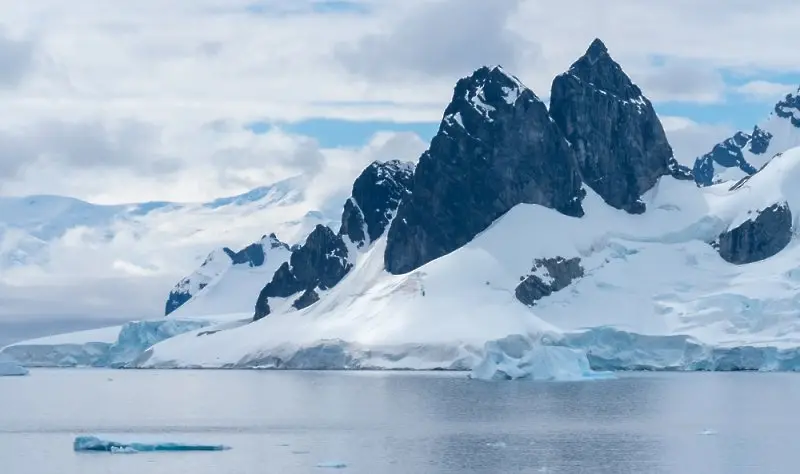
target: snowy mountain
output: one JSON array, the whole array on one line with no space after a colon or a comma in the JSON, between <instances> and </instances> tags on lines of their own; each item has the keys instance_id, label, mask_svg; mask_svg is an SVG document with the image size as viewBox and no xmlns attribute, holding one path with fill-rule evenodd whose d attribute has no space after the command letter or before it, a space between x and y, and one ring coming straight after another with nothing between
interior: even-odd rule
<instances>
[{"instance_id":1,"label":"snowy mountain","mask_svg":"<svg viewBox=\"0 0 800 474\"><path fill-rule=\"evenodd\" d=\"M169 315L179 310L178 315L185 313L195 316L201 316L252 311L253 301L266 283L271 279L278 267L289 260L292 250L289 245L282 242L273 233L237 252L233 251L227 247L211 252L201 266L189 276L180 281L169 294L164 313Z\"/></svg>"},{"instance_id":2,"label":"snowy mountain","mask_svg":"<svg viewBox=\"0 0 800 474\"><path fill-rule=\"evenodd\" d=\"M483 67L458 82L435 137L415 168L398 162L374 163L354 182L352 197L344 203L341 230L318 224L299 247L294 248L251 302L253 310L158 342L129 363L138 367L259 367L304 369L381 368L470 370L485 365L488 346L494 359L525 361L530 354L496 354L519 345L492 341L535 341L525 347L567 346L586 356L593 369L800 370L800 322L796 312L800 283L800 248L796 234L800 204L800 147L782 150L755 173L735 183L697 186L689 169L677 164L652 104L610 55L604 44L596 39L581 58L553 81L549 110L535 93L501 67ZM189 278L192 298L175 312L191 320L190 303L202 307L203 294L239 278L225 251L215 254L205 269ZM239 283L215 294L220 313L240 303ZM16 345L15 356L24 351L25 343Z\"/></svg>"},{"instance_id":3,"label":"snowy mountain","mask_svg":"<svg viewBox=\"0 0 800 474\"><path fill-rule=\"evenodd\" d=\"M305 177L294 177L244 194L203 203L178 203L156 202L120 205L97 205L70 198L56 196L0 197L0 297L5 303L0 309L0 316L21 318L28 314L77 314L101 318L112 313L119 319L126 317L131 319L163 315L164 299L177 280L199 266L210 250L227 246L244 246L258 236L274 232L290 244L300 243L317 224L337 226L339 215L329 212L340 205L340 197L335 196L335 207L315 193L306 193L310 185ZM266 274L253 295L253 300L272 274ZM120 308L119 300L128 301ZM245 306L252 311L252 301ZM263 268L268 273L275 269Z\"/></svg>"},{"instance_id":4,"label":"snowy mountain","mask_svg":"<svg viewBox=\"0 0 800 474\"><path fill-rule=\"evenodd\" d=\"M705 186L726 181L735 181L755 173L777 153L800 145L800 88L793 94L788 94L781 100L776 103L767 119L762 123L754 127L753 131L749 133L739 131L732 137L718 144L708 153L696 159L693 171L698 184Z\"/></svg>"}]
</instances>

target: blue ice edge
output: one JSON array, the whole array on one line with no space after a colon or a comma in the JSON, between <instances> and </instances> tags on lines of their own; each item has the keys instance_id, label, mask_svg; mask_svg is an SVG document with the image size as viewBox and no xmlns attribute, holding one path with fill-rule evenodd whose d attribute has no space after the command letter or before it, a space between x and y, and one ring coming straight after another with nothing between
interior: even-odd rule
<instances>
[{"instance_id":1,"label":"blue ice edge","mask_svg":"<svg viewBox=\"0 0 800 474\"><path fill-rule=\"evenodd\" d=\"M158 451L175 452L196 451L220 451L232 449L230 447L222 445L209 445L195 444L173 443L126 443L108 440L104 440L93 436L79 436L75 438L73 446L75 452L98 452L121 453L155 452Z\"/></svg>"}]
</instances>

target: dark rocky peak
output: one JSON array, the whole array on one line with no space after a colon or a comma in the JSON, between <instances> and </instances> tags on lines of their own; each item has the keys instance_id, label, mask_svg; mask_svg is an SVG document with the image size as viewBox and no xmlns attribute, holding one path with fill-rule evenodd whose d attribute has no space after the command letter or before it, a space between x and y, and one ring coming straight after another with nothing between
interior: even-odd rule
<instances>
[{"instance_id":1,"label":"dark rocky peak","mask_svg":"<svg viewBox=\"0 0 800 474\"><path fill-rule=\"evenodd\" d=\"M772 134L763 130L756 125L750 138L749 151L754 154L758 155L765 154L773 137Z\"/></svg>"},{"instance_id":2,"label":"dark rocky peak","mask_svg":"<svg viewBox=\"0 0 800 474\"><path fill-rule=\"evenodd\" d=\"M774 112L779 117L790 120L790 121L794 127L800 128L800 87L796 94L788 94L780 101L775 105Z\"/></svg>"},{"instance_id":3,"label":"dark rocky peak","mask_svg":"<svg viewBox=\"0 0 800 474\"><path fill-rule=\"evenodd\" d=\"M576 61L567 72L555 77L551 91L550 114L570 143L584 182L596 192L611 206L633 213L645 212L645 205L639 198L663 176L672 176L677 179L692 180L692 171L676 162L662 126L650 102L612 58L604 44L596 39L583 56Z\"/></svg>"},{"instance_id":4,"label":"dark rocky peak","mask_svg":"<svg viewBox=\"0 0 800 474\"><path fill-rule=\"evenodd\" d=\"M251 244L238 252L233 251L227 247L222 250L231 258L233 265L248 265L251 267L258 267L264 264L266 260L266 254L269 250L281 248L288 250L291 248L288 245L280 241L273 232L267 236L263 236L260 242Z\"/></svg>"},{"instance_id":5,"label":"dark rocky peak","mask_svg":"<svg viewBox=\"0 0 800 474\"><path fill-rule=\"evenodd\" d=\"M293 252L288 263L284 263L276 272L271 280L262 290L257 300L254 319L259 320L270 313L269 298L285 298L304 292L294 303L294 307L301 309L318 300L315 289L327 290L333 287L349 272L353 265L349 261L347 247L341 236L336 234L328 227L318 224L300 248Z\"/></svg>"},{"instance_id":6,"label":"dark rocky peak","mask_svg":"<svg viewBox=\"0 0 800 474\"><path fill-rule=\"evenodd\" d=\"M456 126L471 131L481 127L484 122L491 121L513 108L518 100L539 101L538 97L515 77L507 73L502 67L498 66L491 68L484 66L477 70L473 74L458 81L455 87L451 102L446 109L440 129Z\"/></svg>"},{"instance_id":7,"label":"dark rocky peak","mask_svg":"<svg viewBox=\"0 0 800 474\"><path fill-rule=\"evenodd\" d=\"M716 175L717 164L724 168L738 168L748 175L754 175L758 170L745 158L744 151L757 155L764 154L768 148L773 135L756 126L751 134L740 131L724 141L714 146L712 151L696 159L693 171L695 180L700 186L708 186L714 184L719 180Z\"/></svg>"},{"instance_id":8,"label":"dark rocky peak","mask_svg":"<svg viewBox=\"0 0 800 474\"><path fill-rule=\"evenodd\" d=\"M571 75L584 82L588 85L606 93L611 94L624 101L631 101L635 105L643 105L646 100L639 87L634 84L616 61L614 61L604 43L599 39L595 39L591 44L584 55L575 62L565 74Z\"/></svg>"},{"instance_id":9,"label":"dark rocky peak","mask_svg":"<svg viewBox=\"0 0 800 474\"><path fill-rule=\"evenodd\" d=\"M374 162L365 168L353 184L352 195L345 203L341 222L340 235L345 235L360 248L370 244L384 234L395 213L400 202L409 192L413 178L414 164L395 160L384 162Z\"/></svg>"},{"instance_id":10,"label":"dark rocky peak","mask_svg":"<svg viewBox=\"0 0 800 474\"><path fill-rule=\"evenodd\" d=\"M421 157L415 171L410 195L403 199L388 232L385 265L389 272L396 274L409 272L464 245L510 209L520 203L539 204L572 216L583 216L582 200L585 193L569 145L549 115L544 104L536 95L500 67L484 68L457 82L451 102L446 109L441 125L429 148Z\"/></svg>"}]
</instances>

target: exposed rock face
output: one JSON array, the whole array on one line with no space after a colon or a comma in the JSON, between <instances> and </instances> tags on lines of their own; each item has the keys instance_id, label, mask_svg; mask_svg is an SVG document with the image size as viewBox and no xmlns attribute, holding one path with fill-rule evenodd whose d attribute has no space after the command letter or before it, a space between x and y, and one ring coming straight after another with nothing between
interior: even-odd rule
<instances>
[{"instance_id":1,"label":"exposed rock face","mask_svg":"<svg viewBox=\"0 0 800 474\"><path fill-rule=\"evenodd\" d=\"M184 304L192 298L192 294L187 292L183 292L172 290L168 296L165 308L165 316L168 315Z\"/></svg>"},{"instance_id":2,"label":"exposed rock face","mask_svg":"<svg viewBox=\"0 0 800 474\"><path fill-rule=\"evenodd\" d=\"M521 203L541 204L571 216L583 216L581 202L584 195L579 174L567 142L549 116L544 104L533 92L500 67L490 68L484 67L458 82L437 133L428 150L421 156L415 172L410 196L403 200L389 230L385 260L386 270L395 274L409 272L464 245L512 207Z\"/></svg>"},{"instance_id":3,"label":"exposed rock face","mask_svg":"<svg viewBox=\"0 0 800 474\"><path fill-rule=\"evenodd\" d=\"M575 154L584 182L613 207L637 214L645 212L645 206L639 197L655 185L660 176L671 175L679 179L692 179L690 170L676 162L662 126L650 102L611 57L602 41L595 40L584 55L565 73L555 77L551 92L550 113L571 144Z\"/></svg>"},{"instance_id":4,"label":"exposed rock face","mask_svg":"<svg viewBox=\"0 0 800 474\"><path fill-rule=\"evenodd\" d=\"M715 164L727 168L736 167L748 175L756 174L757 170L753 165L748 162L744 155L745 150L754 155L760 155L766 152L769 146L772 135L756 126L751 134L738 132L732 137L718 144L710 152L696 160L693 170L696 182L702 186L707 186L715 183Z\"/></svg>"},{"instance_id":5,"label":"exposed rock face","mask_svg":"<svg viewBox=\"0 0 800 474\"><path fill-rule=\"evenodd\" d=\"M794 127L800 128L800 89L798 89L798 94L787 94L784 99L777 103L774 109L775 114L780 117L789 120Z\"/></svg>"},{"instance_id":6,"label":"exposed rock face","mask_svg":"<svg viewBox=\"0 0 800 474\"><path fill-rule=\"evenodd\" d=\"M308 289L298 298L294 302L292 306L299 310L307 307L317 302L320 298L318 294L312 289Z\"/></svg>"},{"instance_id":7,"label":"exposed rock face","mask_svg":"<svg viewBox=\"0 0 800 474\"><path fill-rule=\"evenodd\" d=\"M233 265L247 265L251 267L258 267L264 264L266 257L266 253L267 249L283 248L288 250L290 247L286 244L280 241L273 232L267 236L262 237L261 242L251 244L238 252L234 252L227 247L222 249L228 254L232 261Z\"/></svg>"},{"instance_id":8,"label":"exposed rock face","mask_svg":"<svg viewBox=\"0 0 800 474\"><path fill-rule=\"evenodd\" d=\"M567 287L575 280L584 276L584 271L579 258L564 259L563 257L536 259L530 275L522 277L522 281L515 290L515 295L520 302L529 306L533 306L535 302Z\"/></svg>"},{"instance_id":9,"label":"exposed rock face","mask_svg":"<svg viewBox=\"0 0 800 474\"><path fill-rule=\"evenodd\" d=\"M255 321L269 314L270 310L267 298L274 297L287 297L302 291L312 291L316 288L327 290L337 284L353 266L348 259L348 250L341 236L334 234L330 228L318 224L302 246L291 255L290 262L282 265L261 292L256 303ZM310 296L303 295L300 299L309 300Z\"/></svg>"},{"instance_id":10,"label":"exposed rock face","mask_svg":"<svg viewBox=\"0 0 800 474\"><path fill-rule=\"evenodd\" d=\"M392 219L401 200L408 195L413 178L414 168L413 164L395 160L385 162L374 162L368 166L354 182L351 197L345 203L340 234L345 235L360 248L373 242L383 235Z\"/></svg>"},{"instance_id":11,"label":"exposed rock face","mask_svg":"<svg viewBox=\"0 0 800 474\"><path fill-rule=\"evenodd\" d=\"M399 204L408 194L414 171L413 164L393 160L385 162L374 162L365 168L353 184L352 196L345 202L340 231L336 234L328 227L318 225L307 239L304 245L293 249L289 262L279 267L272 279L261 292L256 304L254 320L258 320L271 313L268 298L285 298L303 292L291 305L297 309L302 309L316 303L320 298L317 289L324 291L336 286L353 267L345 237L359 248L367 246L382 236L394 216Z\"/></svg>"},{"instance_id":12,"label":"exposed rock face","mask_svg":"<svg viewBox=\"0 0 800 474\"><path fill-rule=\"evenodd\" d=\"M774 256L788 245L792 236L792 216L791 211L787 203L783 202L761 210L755 218L745 221L737 227L720 235L716 246L721 257L728 262L736 264L744 264L756 262Z\"/></svg>"}]
</instances>

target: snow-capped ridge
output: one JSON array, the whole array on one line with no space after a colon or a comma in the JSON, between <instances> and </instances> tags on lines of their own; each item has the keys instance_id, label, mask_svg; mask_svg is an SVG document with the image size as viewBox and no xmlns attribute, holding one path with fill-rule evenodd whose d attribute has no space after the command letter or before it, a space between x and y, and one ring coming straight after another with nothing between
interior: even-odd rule
<instances>
[{"instance_id":1,"label":"snow-capped ridge","mask_svg":"<svg viewBox=\"0 0 800 474\"><path fill-rule=\"evenodd\" d=\"M509 73L500 65L492 67L484 66L476 70L470 75L459 80L456 85L450 105L445 110L440 128L456 125L468 131L472 129L480 121L494 122L499 109L503 109L515 105L517 101L527 96L528 100L541 100L515 76Z\"/></svg>"},{"instance_id":2,"label":"snow-capped ridge","mask_svg":"<svg viewBox=\"0 0 800 474\"><path fill-rule=\"evenodd\" d=\"M753 175L777 154L800 145L800 89L795 93L789 93L776 103L766 119L754 127L750 134L739 130L733 136L714 146L710 152L695 159L694 170L696 182L703 187L724 182L735 182L749 175Z\"/></svg>"},{"instance_id":3,"label":"snow-capped ridge","mask_svg":"<svg viewBox=\"0 0 800 474\"><path fill-rule=\"evenodd\" d=\"M301 310L318 302L323 294L338 284L352 269L359 253L365 251L385 233L394 218L397 207L408 194L413 177L414 164L392 160L384 162L374 162L367 166L353 183L351 197L344 203L340 231L335 234L330 228L319 225L311 232L303 245L293 251L288 261L279 267L268 283L262 289L256 301L254 319L259 320L275 311L269 300L294 300L285 310Z\"/></svg>"},{"instance_id":4,"label":"snow-capped ridge","mask_svg":"<svg viewBox=\"0 0 800 474\"><path fill-rule=\"evenodd\" d=\"M262 237L260 241L252 244L237 252L226 247L212 251L199 268L193 273L176 284L168 296L164 314L170 315L180 308L185 307L179 314L195 316L212 314L216 312L225 313L241 312L253 304L264 281L283 263L287 261L292 250L290 246L280 241L275 234L271 233ZM231 285L236 294L225 295L227 286ZM232 298L231 303L225 303L224 298Z\"/></svg>"}]
</instances>

